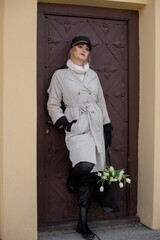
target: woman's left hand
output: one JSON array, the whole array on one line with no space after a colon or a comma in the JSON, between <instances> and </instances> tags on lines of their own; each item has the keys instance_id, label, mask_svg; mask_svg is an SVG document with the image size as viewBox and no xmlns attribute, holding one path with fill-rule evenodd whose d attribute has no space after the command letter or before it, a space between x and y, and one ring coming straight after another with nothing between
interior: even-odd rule
<instances>
[{"instance_id":1,"label":"woman's left hand","mask_svg":"<svg viewBox=\"0 0 160 240\"><path fill-rule=\"evenodd\" d=\"M106 149L111 146L112 140L112 135L111 131L108 132L104 135L106 135L105 140L105 147Z\"/></svg>"}]
</instances>

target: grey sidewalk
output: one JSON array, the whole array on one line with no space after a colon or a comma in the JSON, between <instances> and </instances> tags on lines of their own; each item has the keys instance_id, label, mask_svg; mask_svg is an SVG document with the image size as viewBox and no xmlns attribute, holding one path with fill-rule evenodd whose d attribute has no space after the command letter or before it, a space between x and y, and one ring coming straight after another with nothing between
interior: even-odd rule
<instances>
[{"instance_id":1,"label":"grey sidewalk","mask_svg":"<svg viewBox=\"0 0 160 240\"><path fill-rule=\"evenodd\" d=\"M160 240L160 230L152 230L148 228L141 224L136 224L132 225L123 225L103 227L99 228L95 228L93 229L94 231L98 236L101 240ZM39 233L38 238L38 240L83 240L83 239L80 234L79 234L72 230L69 230L65 231L59 231L47 232L43 232ZM99 240L96 238L95 236L95 240Z\"/></svg>"}]
</instances>

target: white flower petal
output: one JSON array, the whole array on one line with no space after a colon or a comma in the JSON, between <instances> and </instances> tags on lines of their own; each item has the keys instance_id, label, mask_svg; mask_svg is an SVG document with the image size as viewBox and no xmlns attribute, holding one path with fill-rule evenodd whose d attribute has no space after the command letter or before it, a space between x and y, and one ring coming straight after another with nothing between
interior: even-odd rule
<instances>
[{"instance_id":1,"label":"white flower petal","mask_svg":"<svg viewBox=\"0 0 160 240\"><path fill-rule=\"evenodd\" d=\"M100 192L103 192L104 191L104 187L102 185L100 188Z\"/></svg>"},{"instance_id":2,"label":"white flower petal","mask_svg":"<svg viewBox=\"0 0 160 240\"><path fill-rule=\"evenodd\" d=\"M124 170L122 170L119 174L122 176L124 174Z\"/></svg>"},{"instance_id":3,"label":"white flower petal","mask_svg":"<svg viewBox=\"0 0 160 240\"><path fill-rule=\"evenodd\" d=\"M120 175L118 179L121 181L122 177Z\"/></svg>"},{"instance_id":4,"label":"white flower petal","mask_svg":"<svg viewBox=\"0 0 160 240\"><path fill-rule=\"evenodd\" d=\"M109 176L109 173L104 172L104 174L105 176Z\"/></svg>"},{"instance_id":5,"label":"white flower petal","mask_svg":"<svg viewBox=\"0 0 160 240\"><path fill-rule=\"evenodd\" d=\"M117 182L117 179L115 178L112 180L115 182Z\"/></svg>"},{"instance_id":6,"label":"white flower petal","mask_svg":"<svg viewBox=\"0 0 160 240\"><path fill-rule=\"evenodd\" d=\"M130 178L126 178L126 181L129 185L131 183L131 179Z\"/></svg>"},{"instance_id":7,"label":"white flower petal","mask_svg":"<svg viewBox=\"0 0 160 240\"><path fill-rule=\"evenodd\" d=\"M112 182L114 181L113 177L110 177L109 181Z\"/></svg>"},{"instance_id":8,"label":"white flower petal","mask_svg":"<svg viewBox=\"0 0 160 240\"><path fill-rule=\"evenodd\" d=\"M98 172L98 176L101 177L102 175L102 173Z\"/></svg>"},{"instance_id":9,"label":"white flower petal","mask_svg":"<svg viewBox=\"0 0 160 240\"><path fill-rule=\"evenodd\" d=\"M107 176L102 176L102 179L107 179Z\"/></svg>"},{"instance_id":10,"label":"white flower petal","mask_svg":"<svg viewBox=\"0 0 160 240\"><path fill-rule=\"evenodd\" d=\"M121 188L123 188L123 183L121 181L119 184L120 189Z\"/></svg>"},{"instance_id":11,"label":"white flower petal","mask_svg":"<svg viewBox=\"0 0 160 240\"><path fill-rule=\"evenodd\" d=\"M113 171L114 169L111 165L110 167L110 171Z\"/></svg>"}]
</instances>

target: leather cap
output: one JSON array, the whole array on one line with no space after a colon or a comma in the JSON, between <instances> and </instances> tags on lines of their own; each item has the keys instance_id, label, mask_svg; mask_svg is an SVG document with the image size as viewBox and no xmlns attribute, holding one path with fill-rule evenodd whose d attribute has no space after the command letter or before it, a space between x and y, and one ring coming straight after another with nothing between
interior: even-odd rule
<instances>
[{"instance_id":1,"label":"leather cap","mask_svg":"<svg viewBox=\"0 0 160 240\"><path fill-rule=\"evenodd\" d=\"M87 44L91 52L92 48L91 42L89 38L85 36L76 36L74 39L73 37L70 47L71 48L75 46L83 44Z\"/></svg>"}]
</instances>

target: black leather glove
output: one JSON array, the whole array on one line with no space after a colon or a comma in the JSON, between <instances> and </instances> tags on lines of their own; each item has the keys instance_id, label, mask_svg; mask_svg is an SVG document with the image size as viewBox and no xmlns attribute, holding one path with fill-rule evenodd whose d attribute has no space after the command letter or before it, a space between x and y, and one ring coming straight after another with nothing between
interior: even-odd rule
<instances>
[{"instance_id":1,"label":"black leather glove","mask_svg":"<svg viewBox=\"0 0 160 240\"><path fill-rule=\"evenodd\" d=\"M77 120L73 120L72 122L68 122L65 128L66 131L70 132L71 130L71 128L72 124L77 122Z\"/></svg>"},{"instance_id":2,"label":"black leather glove","mask_svg":"<svg viewBox=\"0 0 160 240\"><path fill-rule=\"evenodd\" d=\"M105 137L105 147L106 149L111 146L112 140L112 131L113 129L111 123L107 123L109 124L106 124L102 127L104 127L104 132L106 136Z\"/></svg>"},{"instance_id":3,"label":"black leather glove","mask_svg":"<svg viewBox=\"0 0 160 240\"><path fill-rule=\"evenodd\" d=\"M60 128L64 129L69 132L71 131L71 128L72 124L77 122L77 120L73 120L72 122L68 122L67 118L64 116L60 118L56 121L55 126L60 129L62 129Z\"/></svg>"},{"instance_id":4,"label":"black leather glove","mask_svg":"<svg viewBox=\"0 0 160 240\"><path fill-rule=\"evenodd\" d=\"M105 143L105 147L106 149L111 146L112 140L112 135L111 131L106 133Z\"/></svg>"}]
</instances>

